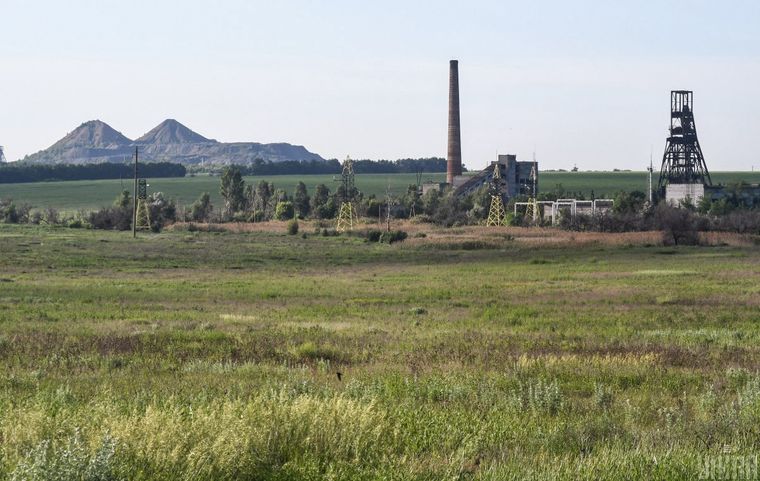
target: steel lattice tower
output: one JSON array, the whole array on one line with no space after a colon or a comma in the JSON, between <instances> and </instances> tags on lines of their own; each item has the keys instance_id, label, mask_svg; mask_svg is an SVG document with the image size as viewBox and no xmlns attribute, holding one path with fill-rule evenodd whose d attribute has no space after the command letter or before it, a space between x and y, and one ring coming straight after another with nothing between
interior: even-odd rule
<instances>
[{"instance_id":1,"label":"steel lattice tower","mask_svg":"<svg viewBox=\"0 0 760 481\"><path fill-rule=\"evenodd\" d=\"M697 136L693 112L693 91L671 91L671 116L670 135L667 140L658 183L658 190L662 191L667 184L691 184L700 183L706 185L712 185L711 180Z\"/></svg>"},{"instance_id":2,"label":"steel lattice tower","mask_svg":"<svg viewBox=\"0 0 760 481\"><path fill-rule=\"evenodd\" d=\"M354 223L358 220L354 204L356 194L355 183L355 176L353 168L353 162L351 158L347 157L343 164L341 179L341 186L342 192L340 192L341 204L337 223L336 230L340 232L348 231L352 230Z\"/></svg>"},{"instance_id":3,"label":"steel lattice tower","mask_svg":"<svg viewBox=\"0 0 760 481\"><path fill-rule=\"evenodd\" d=\"M501 226L506 224L506 214L503 201L503 195L504 185L499 164L497 161L494 165L494 170L492 175L491 184L489 189L491 193L491 200L488 218L486 224L488 226Z\"/></svg>"},{"instance_id":4,"label":"steel lattice tower","mask_svg":"<svg viewBox=\"0 0 760 481\"><path fill-rule=\"evenodd\" d=\"M537 200L537 188L538 174L536 164L534 158L534 163L531 170L531 197L527 206L525 214L525 218L530 218L534 224L536 223L540 214L538 201Z\"/></svg>"},{"instance_id":5,"label":"steel lattice tower","mask_svg":"<svg viewBox=\"0 0 760 481\"><path fill-rule=\"evenodd\" d=\"M2 163L6 162L6 159L4 154L4 150L3 146L0 146L0 163Z\"/></svg>"},{"instance_id":6,"label":"steel lattice tower","mask_svg":"<svg viewBox=\"0 0 760 481\"><path fill-rule=\"evenodd\" d=\"M147 184L146 179L138 179L138 189L135 220L135 228L138 230L146 230L150 229L150 210L148 205Z\"/></svg>"}]
</instances>

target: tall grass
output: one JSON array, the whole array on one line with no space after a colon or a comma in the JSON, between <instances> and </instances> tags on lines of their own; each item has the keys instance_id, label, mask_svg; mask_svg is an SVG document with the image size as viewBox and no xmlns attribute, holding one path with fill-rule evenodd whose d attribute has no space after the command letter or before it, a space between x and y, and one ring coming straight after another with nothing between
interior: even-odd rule
<instances>
[{"instance_id":1,"label":"tall grass","mask_svg":"<svg viewBox=\"0 0 760 481\"><path fill-rule=\"evenodd\" d=\"M281 230L232 233L170 232L133 241L112 233L0 226L0 338L0 479L121 480L352 479L697 479L707 456L752 454L759 443L760 397L757 306L760 254L752 248L719 246L669 249L597 242L536 247L508 235L494 234L492 247L469 250L454 244L480 235L466 228L451 235L452 246L380 246L345 237L288 236Z\"/></svg>"}]
</instances>

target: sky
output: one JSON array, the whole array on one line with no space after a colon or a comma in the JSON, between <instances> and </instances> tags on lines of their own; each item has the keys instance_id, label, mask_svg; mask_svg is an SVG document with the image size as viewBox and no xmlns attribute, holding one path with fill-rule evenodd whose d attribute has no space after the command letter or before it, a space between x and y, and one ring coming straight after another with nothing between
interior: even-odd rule
<instances>
[{"instance_id":1,"label":"sky","mask_svg":"<svg viewBox=\"0 0 760 481\"><path fill-rule=\"evenodd\" d=\"M760 155L753 142L760 136L760 97L753 89L760 86L760 4L757 0L521 1L500 0L438 1L259 0L175 1L0 0L0 141L10 161L46 148L88 119L101 119L130 138L137 138L166 118L175 118L202 135L222 141L287 142L302 145L326 158L390 159L447 155L448 60L459 59L460 71L463 163L469 168L482 168L499 153L515 153L522 159L538 158L542 170L577 167L582 170L645 169L652 152L658 169L667 136L670 89L694 90L696 126L709 169L716 171L760 169Z\"/></svg>"}]
</instances>

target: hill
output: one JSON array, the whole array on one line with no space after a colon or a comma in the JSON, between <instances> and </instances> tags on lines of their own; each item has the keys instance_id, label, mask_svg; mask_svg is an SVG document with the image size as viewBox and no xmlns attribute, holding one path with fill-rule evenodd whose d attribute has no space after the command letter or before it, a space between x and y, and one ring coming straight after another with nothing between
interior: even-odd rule
<instances>
[{"instance_id":1,"label":"hill","mask_svg":"<svg viewBox=\"0 0 760 481\"><path fill-rule=\"evenodd\" d=\"M286 143L277 143L265 144L254 142L223 143L205 137L195 132L174 119L167 119L136 140L131 140L105 123L99 120L86 122L47 149L25 157L22 162L34 164L83 164L107 162L122 162L130 160L135 147L139 148L142 161L169 162L187 164L204 164L226 165L233 164L248 165L259 159L271 162L311 160L324 160L320 155L310 152L303 146Z\"/></svg>"},{"instance_id":2,"label":"hill","mask_svg":"<svg viewBox=\"0 0 760 481\"><path fill-rule=\"evenodd\" d=\"M167 119L135 141L135 143L145 145L191 144L218 143L214 140L208 139L190 129L174 119Z\"/></svg>"},{"instance_id":3,"label":"hill","mask_svg":"<svg viewBox=\"0 0 760 481\"><path fill-rule=\"evenodd\" d=\"M43 164L80 163L121 162L130 158L132 141L128 138L101 120L93 120L84 123L45 150L24 158L24 162Z\"/></svg>"}]
</instances>

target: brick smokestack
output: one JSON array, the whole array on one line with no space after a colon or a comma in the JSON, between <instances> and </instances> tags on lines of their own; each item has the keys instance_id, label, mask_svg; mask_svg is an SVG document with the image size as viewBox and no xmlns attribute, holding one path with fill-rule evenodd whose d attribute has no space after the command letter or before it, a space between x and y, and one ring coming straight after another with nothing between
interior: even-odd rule
<instances>
[{"instance_id":1,"label":"brick smokestack","mask_svg":"<svg viewBox=\"0 0 760 481\"><path fill-rule=\"evenodd\" d=\"M447 165L447 183L452 184L455 176L462 175L461 140L460 129L459 85L458 64L458 60L450 60L449 94L448 140Z\"/></svg>"}]
</instances>

